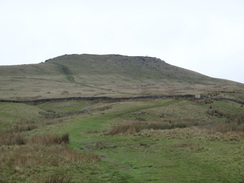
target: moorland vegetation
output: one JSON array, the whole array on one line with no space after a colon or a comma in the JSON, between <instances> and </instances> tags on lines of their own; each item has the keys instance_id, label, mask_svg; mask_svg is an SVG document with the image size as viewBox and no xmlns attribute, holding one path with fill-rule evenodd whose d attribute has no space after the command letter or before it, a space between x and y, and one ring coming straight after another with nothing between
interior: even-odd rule
<instances>
[{"instance_id":1,"label":"moorland vegetation","mask_svg":"<svg viewBox=\"0 0 244 183\"><path fill-rule=\"evenodd\" d=\"M243 105L244 93L244 84L223 80L215 79L187 70L172 66L158 59L149 57L129 57L117 55L64 55L36 65L12 66L0 67L1 94L0 111L0 183L72 183L111 182L115 183L136 182L171 183L186 182L214 182L239 183L244 182L244 109ZM173 95L173 97L154 97L136 98L136 96L161 96ZM195 98L195 93L205 97ZM41 100L52 98L61 100ZM81 97L74 100L72 97Z\"/></svg>"}]
</instances>

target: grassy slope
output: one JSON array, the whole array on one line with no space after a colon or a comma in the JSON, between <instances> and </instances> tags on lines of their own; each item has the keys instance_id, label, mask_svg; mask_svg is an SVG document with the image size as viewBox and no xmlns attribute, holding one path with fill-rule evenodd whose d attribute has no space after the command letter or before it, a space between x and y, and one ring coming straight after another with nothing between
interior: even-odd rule
<instances>
[{"instance_id":1,"label":"grassy slope","mask_svg":"<svg viewBox=\"0 0 244 183\"><path fill-rule=\"evenodd\" d=\"M126 103L121 106L120 110L106 115L102 117L94 117L82 120L74 123L74 134L78 133L77 128L81 134L73 136L74 141L72 143L75 148L78 141L89 142L91 146L94 146L95 151L104 155L106 161L116 164L119 169L129 174L133 177L132 182L143 182L147 181L158 182L235 182L241 181L244 175L239 173L243 171L243 163L241 159L243 147L243 139L240 143L235 143L216 140L206 139L200 135L193 136L192 139L181 137L170 137L166 139L158 137L136 136L131 135L125 136L101 136L100 134L94 135L88 135L80 132L99 128L101 129L106 128L107 122L120 120L121 118L124 119L125 115L131 115L136 111L157 109L161 109L180 102L179 101L154 103L150 102L146 103ZM92 125L84 125L87 123L92 123ZM235 171L230 172L231 168ZM184 130L178 133L184 133ZM123 105L127 105L126 109ZM85 126L88 128L83 128Z\"/></svg>"},{"instance_id":2,"label":"grassy slope","mask_svg":"<svg viewBox=\"0 0 244 183\"><path fill-rule=\"evenodd\" d=\"M58 181L75 182L187 182L244 182L244 161L243 163L244 141L243 106L234 102L203 100L192 101L184 99L158 99L117 102L95 101L71 101L49 102L33 106L24 104L6 103L0 103L0 182L26 182L37 183ZM21 99L82 96L128 96L162 94L209 93L213 96L224 97L243 100L243 85L232 82L214 79L186 70L169 65L155 58L143 57L128 57L117 55L66 55L49 60L42 64L19 66L10 66L0 67L1 98ZM64 137L67 132L70 138L69 144L60 143L56 140Z\"/></svg>"},{"instance_id":3,"label":"grassy slope","mask_svg":"<svg viewBox=\"0 0 244 183\"><path fill-rule=\"evenodd\" d=\"M46 98L57 97L80 96L124 96L139 95L164 94L205 93L215 91L226 91L227 96L230 91L232 95L243 95L243 85L237 83L221 80L214 79L197 73L170 65L158 59L149 57L131 57L116 55L65 55L51 59L44 63L38 64L15 66L4 66L0 67L0 77L1 87L0 92L1 98L16 98L20 97L24 99L33 98Z\"/></svg>"},{"instance_id":4,"label":"grassy slope","mask_svg":"<svg viewBox=\"0 0 244 183\"><path fill-rule=\"evenodd\" d=\"M72 101L66 102L51 102L33 106L18 104L1 103L1 112L1 119L6 120L6 114L10 120L15 117L15 113L8 112L7 108L12 108L20 114L22 121L19 125L29 124L30 113L37 114L31 117L37 120L39 125L34 129L20 132L27 139L33 138L38 135L59 134L70 133L70 142L69 147L76 150L67 149L62 145L40 145L34 146L28 143L24 145L0 146L1 153L0 180L7 179L11 182L42 182L55 175L59 177L67 176L75 182L200 182L242 182L244 169L243 155L244 140L240 133L219 133L219 124L229 124L228 119L230 115L243 116L243 106L232 102L216 102L209 104L199 101L168 99L166 100L144 100L109 103L103 102ZM137 133L129 134L106 135L114 126L137 123L153 123L162 124L170 122L191 124L188 128L161 130L144 129ZM211 104L212 110L216 110L224 114L223 116L209 115L207 112ZM188 114L190 109L196 116ZM1 125L2 132L7 129ZM211 124L211 131L207 126ZM41 160L35 159L42 156ZM195 123L200 119L200 123Z\"/></svg>"}]
</instances>

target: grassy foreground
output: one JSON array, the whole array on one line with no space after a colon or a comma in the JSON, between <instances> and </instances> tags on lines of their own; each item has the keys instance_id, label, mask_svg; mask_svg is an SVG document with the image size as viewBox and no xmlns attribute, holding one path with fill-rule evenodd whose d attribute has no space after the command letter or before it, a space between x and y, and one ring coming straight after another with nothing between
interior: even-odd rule
<instances>
[{"instance_id":1,"label":"grassy foreground","mask_svg":"<svg viewBox=\"0 0 244 183\"><path fill-rule=\"evenodd\" d=\"M244 182L244 108L239 104L232 102L177 99L160 99L155 100L146 100L115 102L99 101L74 101L52 102L32 106L24 104L0 103L0 183L28 182L33 183L52 183L59 182L64 183L95 182L153 182L157 183L200 182L228 182L239 183Z\"/></svg>"}]
</instances>

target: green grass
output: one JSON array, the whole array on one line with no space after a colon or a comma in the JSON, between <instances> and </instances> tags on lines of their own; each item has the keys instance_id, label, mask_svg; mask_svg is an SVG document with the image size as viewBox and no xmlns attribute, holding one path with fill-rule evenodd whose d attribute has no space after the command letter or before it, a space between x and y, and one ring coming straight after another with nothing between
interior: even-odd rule
<instances>
[{"instance_id":1,"label":"green grass","mask_svg":"<svg viewBox=\"0 0 244 183\"><path fill-rule=\"evenodd\" d=\"M236 144L232 145L230 142L208 141L197 140L173 139L168 140L160 139L135 137L133 136L121 136L117 137L94 135L81 135L80 137L81 141L93 142L93 144L97 141L101 141L105 144L105 148L97 151L109 157L109 161L117 162L117 166L124 170L134 177L136 182L150 181L157 182L235 182L242 181L243 174L238 174L244 170L242 166L243 162L237 160L240 165L236 167L236 159L235 154L238 154L240 159L243 154L242 149ZM107 120L113 120L114 122L113 116L107 116L100 119L92 118L92 121L88 121L93 124L96 120L101 125L97 126L90 126L86 129L81 130L96 129L101 128L102 124ZM135 108L129 110L133 112L145 108L151 108L155 106L147 105ZM237 168L231 174L228 167L233 166ZM109 148L114 146L118 146L118 148L112 149ZM126 114L128 110L119 112ZM243 139L239 145L243 146ZM77 143L77 139L72 143ZM89 138L86 141L85 136ZM74 139L79 138L77 135ZM210 155L212 158L208 159Z\"/></svg>"},{"instance_id":2,"label":"green grass","mask_svg":"<svg viewBox=\"0 0 244 183\"><path fill-rule=\"evenodd\" d=\"M56 113L62 113L69 112L80 111L92 106L91 105L92 103L88 101L62 101L60 102L51 102L45 103L38 105L38 107L47 111L54 111Z\"/></svg>"},{"instance_id":3,"label":"green grass","mask_svg":"<svg viewBox=\"0 0 244 183\"><path fill-rule=\"evenodd\" d=\"M8 130L22 124L22 122L27 123L31 123L33 124L39 121L42 117L39 113L39 112L43 111L35 107L24 104L8 103L0 103L0 132L6 131L8 128Z\"/></svg>"},{"instance_id":4,"label":"green grass","mask_svg":"<svg viewBox=\"0 0 244 183\"><path fill-rule=\"evenodd\" d=\"M234 102L208 100L203 99L199 100L173 99L110 101L69 101L51 102L35 105L8 103L0 103L0 182L17 183L44 183L57 182L76 183L85 182L140 183L144 182L175 183L218 182L235 183L244 182L244 163L243 159L244 145L244 126L243 119L244 107ZM239 100L243 99L243 85L228 81L213 79L191 71L172 66L158 59L147 57L131 57L116 55L85 55L66 55L51 59L45 63L20 66L10 66L0 67L0 78L1 84L0 93L1 99L22 100L30 100L46 98L101 96L118 97L123 97L144 95L205 94L216 97L227 97ZM111 133L114 129L117 129L116 133Z\"/></svg>"},{"instance_id":5,"label":"green grass","mask_svg":"<svg viewBox=\"0 0 244 183\"><path fill-rule=\"evenodd\" d=\"M234 102L229 102L217 101L215 102L214 102L212 106L214 110L219 110L225 114L228 115L238 115L242 114L244 117L244 114L242 113L244 109L243 109L242 105Z\"/></svg>"},{"instance_id":6,"label":"green grass","mask_svg":"<svg viewBox=\"0 0 244 183\"><path fill-rule=\"evenodd\" d=\"M26 140L24 145L0 145L0 180L7 180L11 182L35 182L40 183L45 181L66 179L72 182L132 182L160 182L171 182L175 183L182 182L225 182L230 183L243 182L244 163L243 159L244 151L244 141L243 136L233 133L231 135L210 130L205 126L209 119L212 127L217 123L224 123L226 119L208 115L209 104L181 99L160 99L155 100L143 100L108 103L100 101L96 102L80 101L50 102L34 106L15 104L1 103L1 119L14 118L17 114L23 118L21 125L26 125L32 112L36 111L32 117L38 119L40 124L35 129L19 132L15 131L10 133L22 136ZM107 131L126 122L132 126L134 122L150 124L154 123L163 124L170 121L181 123L200 118L203 124L192 125L187 128L164 130L143 129L140 133L108 135ZM212 107L227 113L231 113L234 104L227 102L213 102ZM53 142L64 134L69 134L69 144L53 144L46 143L48 138ZM62 117L46 118L38 113L41 111L49 111L51 110ZM244 111L236 105L237 110L232 111L237 115L241 115ZM4 117L3 112L5 113L11 108L18 112L8 112L8 116ZM189 111L195 111L195 115L189 115ZM78 112L86 110L83 114ZM3 132L8 129L4 127Z\"/></svg>"},{"instance_id":7,"label":"green grass","mask_svg":"<svg viewBox=\"0 0 244 183\"><path fill-rule=\"evenodd\" d=\"M100 114L97 116L88 116L83 119L76 120L70 123L69 126L71 133L71 147L78 149L81 148L81 143L88 143L89 148L83 147L86 151L95 151L95 152L106 156L105 161L113 162L123 171L124 171L132 177L135 182L147 181L151 180L155 182L161 182L165 180L165 182L202 182L209 181L216 182L220 181L233 182L241 180L241 176L236 173L230 176L227 170L220 174L219 171L223 169L223 165L217 166L218 162L213 159L209 162L205 162L210 155L218 150L218 148L229 148L226 142L213 141L194 139L192 143L191 140L179 139L165 139L145 137L136 137L132 135L126 136L106 136L101 132L106 129L117 120L129 118L134 118L134 112L139 111L153 111L157 112L159 109L172 107L176 108L176 103L187 103L178 106L193 105L197 105L184 101L179 101L167 100L169 101L144 102L124 103L118 108L112 109L106 114ZM145 113L140 116L149 120L153 120L158 116ZM217 161L223 161L230 155L241 154L241 150L236 152L230 152ZM102 148L96 148L97 142L102 142ZM178 112L182 111L184 115L185 108L181 106ZM101 130L94 133L85 133L93 130ZM232 159L229 159L225 165L232 163ZM237 166L240 170L237 171L242 171L241 166ZM165 162L170 165L162 166ZM176 172L179 176L174 176ZM163 175L162 172L168 172ZM217 153L215 157L219 157ZM243 146L243 141L240 142ZM204 111L202 115L205 115ZM221 151L216 152L220 153Z\"/></svg>"},{"instance_id":8,"label":"green grass","mask_svg":"<svg viewBox=\"0 0 244 183\"><path fill-rule=\"evenodd\" d=\"M133 175L136 181L134 182L143 182L151 180L154 182L231 182L239 182L243 180L243 172L243 166L242 168L243 163L240 159L243 154L242 149L237 149L237 145L233 145L229 143L221 142L206 142L199 140L192 140L170 139L167 140L163 139L157 139L145 137L145 138L130 136L126 138L104 139L104 143L109 147L115 145L118 147L114 149L106 149L99 150L102 154L106 154L111 162L116 162L117 166L127 171L128 174ZM236 167L231 173L229 167ZM236 160L239 156L240 160ZM236 153L238 156L234 157ZM231 150L227 148L233 148Z\"/></svg>"}]
</instances>

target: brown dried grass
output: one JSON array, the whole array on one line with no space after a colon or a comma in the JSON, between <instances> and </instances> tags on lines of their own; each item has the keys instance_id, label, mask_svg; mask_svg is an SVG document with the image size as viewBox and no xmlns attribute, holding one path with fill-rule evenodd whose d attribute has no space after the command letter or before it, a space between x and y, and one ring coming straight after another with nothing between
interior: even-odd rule
<instances>
[{"instance_id":1,"label":"brown dried grass","mask_svg":"<svg viewBox=\"0 0 244 183\"><path fill-rule=\"evenodd\" d=\"M28 143L29 144L47 145L58 144L68 144L69 142L69 134L66 134L68 133L59 136L57 135L35 135L28 139L24 137L21 133L9 132L7 132L0 135L0 145L23 145Z\"/></svg>"},{"instance_id":2,"label":"brown dried grass","mask_svg":"<svg viewBox=\"0 0 244 183\"><path fill-rule=\"evenodd\" d=\"M123 135L130 134L134 134L146 129L161 130L166 129L183 128L187 127L189 125L185 123L172 123L156 122L152 123L134 122L129 122L127 123L119 124L108 131L107 134L108 135L125 134Z\"/></svg>"},{"instance_id":3,"label":"brown dried grass","mask_svg":"<svg viewBox=\"0 0 244 183\"><path fill-rule=\"evenodd\" d=\"M45 181L43 182L46 183L71 183L72 181L71 176L67 174L60 172L62 173L57 172L59 173L50 174L52 175L47 176Z\"/></svg>"},{"instance_id":4,"label":"brown dried grass","mask_svg":"<svg viewBox=\"0 0 244 183\"><path fill-rule=\"evenodd\" d=\"M145 129L135 135L141 136L168 139L192 139L194 138L199 140L203 140L220 141L239 141L243 133L239 133L241 134L235 132L229 133L225 133L217 132L214 130L208 130L203 128L195 127L191 127L187 128L179 128L173 129L159 130Z\"/></svg>"},{"instance_id":5,"label":"brown dried grass","mask_svg":"<svg viewBox=\"0 0 244 183\"><path fill-rule=\"evenodd\" d=\"M68 144L69 142L69 134L65 133L67 134L60 135L62 136L54 135L36 135L32 137L28 140L28 143L35 144L43 145L60 144Z\"/></svg>"},{"instance_id":6,"label":"brown dried grass","mask_svg":"<svg viewBox=\"0 0 244 183\"><path fill-rule=\"evenodd\" d=\"M73 163L82 162L87 161L85 162L99 161L100 158L96 155L76 151L65 146L59 145L46 146L40 145L27 144L22 146L0 146L1 157L1 161L0 168L8 168L16 172L21 173L24 169L29 167L46 166L59 166L65 163Z\"/></svg>"},{"instance_id":7,"label":"brown dried grass","mask_svg":"<svg viewBox=\"0 0 244 183\"><path fill-rule=\"evenodd\" d=\"M26 140L23 135L19 133L9 132L4 132L6 133L2 133L0 136L0 145L21 145L26 144Z\"/></svg>"},{"instance_id":8,"label":"brown dried grass","mask_svg":"<svg viewBox=\"0 0 244 183\"><path fill-rule=\"evenodd\" d=\"M212 127L212 129L214 129L216 131L224 133L231 132L244 132L244 124L239 124L235 122L231 123L219 123Z\"/></svg>"},{"instance_id":9,"label":"brown dried grass","mask_svg":"<svg viewBox=\"0 0 244 183\"><path fill-rule=\"evenodd\" d=\"M30 131L34 129L37 129L39 127L37 125L33 124L28 124L26 125L20 125L16 126L12 129L9 130L9 132L13 132L17 133L21 132Z\"/></svg>"}]
</instances>

